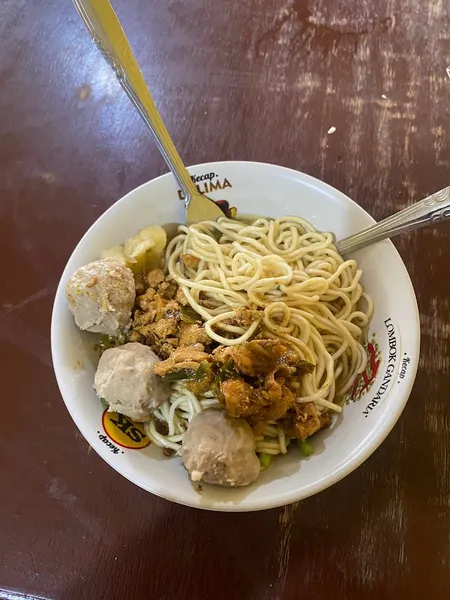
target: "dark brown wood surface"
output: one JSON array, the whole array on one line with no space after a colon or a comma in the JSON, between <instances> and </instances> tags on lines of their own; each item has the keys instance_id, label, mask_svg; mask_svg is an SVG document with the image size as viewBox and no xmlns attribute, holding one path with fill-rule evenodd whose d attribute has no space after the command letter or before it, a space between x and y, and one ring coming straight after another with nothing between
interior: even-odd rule
<instances>
[{"instance_id":1,"label":"dark brown wood surface","mask_svg":"<svg viewBox=\"0 0 450 600\"><path fill-rule=\"evenodd\" d=\"M67 414L53 375L49 347L49 325L53 297L60 273L77 240L103 211L129 190L166 171L153 141L88 36L70 0L0 0L0 367L1 371L0 474L0 598L45 597L53 600L104 599L200 600L327 599L442 599L450 597L450 226L424 230L395 241L411 274L419 301L423 336L420 367L413 393L401 419L384 444L363 466L329 490L296 505L259 513L234 515L202 512L174 505L140 490L114 472L88 446ZM115 0L116 7L165 121L187 164L213 160L246 159L276 163L309 173L344 191L379 219L450 183L449 123L450 109L450 6L448 0Z\"/></svg>"}]
</instances>

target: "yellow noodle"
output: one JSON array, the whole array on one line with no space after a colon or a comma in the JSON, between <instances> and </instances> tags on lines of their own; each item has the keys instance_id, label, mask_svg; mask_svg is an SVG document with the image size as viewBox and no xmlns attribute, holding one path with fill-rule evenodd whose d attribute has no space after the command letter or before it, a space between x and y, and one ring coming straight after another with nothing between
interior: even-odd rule
<instances>
[{"instance_id":1,"label":"yellow noodle","mask_svg":"<svg viewBox=\"0 0 450 600\"><path fill-rule=\"evenodd\" d=\"M373 310L373 302L363 291L360 281L362 273L355 260L346 260L336 251L331 234L318 232L309 222L297 217L284 217L273 220L259 218L249 224L221 217L217 222L205 222L180 228L180 233L168 246L166 257L167 269L182 289L189 303L205 319L205 329L211 338L224 345L236 345L248 341L260 327L263 337L278 339L297 352L299 357L316 365L314 372L303 377L297 393L300 402L314 401L319 411L340 408L335 404L351 387L356 377L366 368L367 354L362 344L363 329L369 323ZM230 324L241 307L260 308L261 315L248 328ZM196 269L186 267L181 259L182 253L199 257L200 262ZM272 442L260 443L268 452L281 435L278 431ZM277 443L283 449L286 442L280 439Z\"/></svg>"}]
</instances>

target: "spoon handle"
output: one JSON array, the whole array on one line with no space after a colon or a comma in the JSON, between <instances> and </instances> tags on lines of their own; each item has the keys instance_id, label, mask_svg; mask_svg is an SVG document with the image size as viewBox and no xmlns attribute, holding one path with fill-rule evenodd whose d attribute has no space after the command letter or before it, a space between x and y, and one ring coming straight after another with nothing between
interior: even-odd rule
<instances>
[{"instance_id":1,"label":"spoon handle","mask_svg":"<svg viewBox=\"0 0 450 600\"><path fill-rule=\"evenodd\" d=\"M115 73L122 87L139 112L144 121L149 128L165 161L176 178L186 198L186 206L197 191L172 141L154 102L130 45L109 0L73 0L75 6L93 39L102 54Z\"/></svg>"},{"instance_id":2,"label":"spoon handle","mask_svg":"<svg viewBox=\"0 0 450 600\"><path fill-rule=\"evenodd\" d=\"M414 230L429 225L434 225L440 222L450 219L450 186L447 187L408 207L367 228L336 243L336 247L341 254L348 254L377 242L405 232Z\"/></svg>"}]
</instances>

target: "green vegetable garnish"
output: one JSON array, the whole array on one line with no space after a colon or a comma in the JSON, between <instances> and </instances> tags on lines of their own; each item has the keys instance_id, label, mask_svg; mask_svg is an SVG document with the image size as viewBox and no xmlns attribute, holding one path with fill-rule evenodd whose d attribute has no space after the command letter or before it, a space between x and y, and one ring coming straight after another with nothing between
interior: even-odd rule
<instances>
[{"instance_id":1,"label":"green vegetable garnish","mask_svg":"<svg viewBox=\"0 0 450 600\"><path fill-rule=\"evenodd\" d=\"M190 369L184 368L177 371L171 372L164 376L164 380L170 383L179 381L187 379L194 379L196 375L196 369Z\"/></svg>"},{"instance_id":2,"label":"green vegetable garnish","mask_svg":"<svg viewBox=\"0 0 450 600\"><path fill-rule=\"evenodd\" d=\"M109 405L107 401L102 397L100 399L101 404L104 409L108 409L109 407Z\"/></svg>"},{"instance_id":3,"label":"green vegetable garnish","mask_svg":"<svg viewBox=\"0 0 450 600\"><path fill-rule=\"evenodd\" d=\"M184 380L193 380L197 381L201 379L207 375L210 368L210 364L205 360L200 365L198 369L187 368L183 368L169 373L163 377L165 381L170 382L168 383Z\"/></svg>"},{"instance_id":4,"label":"green vegetable garnish","mask_svg":"<svg viewBox=\"0 0 450 600\"><path fill-rule=\"evenodd\" d=\"M273 460L273 455L265 453L259 453L258 458L259 456L260 466L260 470L266 470L271 464Z\"/></svg>"},{"instance_id":5,"label":"green vegetable garnish","mask_svg":"<svg viewBox=\"0 0 450 600\"><path fill-rule=\"evenodd\" d=\"M310 373L314 372L315 368L315 366L307 361L303 360L299 360L301 361L298 361L296 365L295 364L297 371L297 375L305 374L306 373Z\"/></svg>"},{"instance_id":6,"label":"green vegetable garnish","mask_svg":"<svg viewBox=\"0 0 450 600\"><path fill-rule=\"evenodd\" d=\"M235 378L237 375L235 368L234 362L231 358L220 367L217 375L219 380L221 382L231 378Z\"/></svg>"},{"instance_id":7,"label":"green vegetable garnish","mask_svg":"<svg viewBox=\"0 0 450 600\"><path fill-rule=\"evenodd\" d=\"M206 360L205 360L201 362L199 367L196 372L194 379L198 381L206 377L211 369L211 367L210 363Z\"/></svg>"},{"instance_id":8,"label":"green vegetable garnish","mask_svg":"<svg viewBox=\"0 0 450 600\"><path fill-rule=\"evenodd\" d=\"M311 456L314 452L314 450L312 445L307 439L305 440L297 440L297 443L300 450L302 454L306 457L307 457Z\"/></svg>"},{"instance_id":9,"label":"green vegetable garnish","mask_svg":"<svg viewBox=\"0 0 450 600\"><path fill-rule=\"evenodd\" d=\"M201 323L202 319L201 317L191 306L187 305L188 306L182 306L180 310L180 317L183 322L190 324Z\"/></svg>"},{"instance_id":10,"label":"green vegetable garnish","mask_svg":"<svg viewBox=\"0 0 450 600\"><path fill-rule=\"evenodd\" d=\"M102 353L107 350L124 344L128 341L126 336L122 331L116 336L102 335L100 342L96 344L95 349L100 351L101 355Z\"/></svg>"}]
</instances>

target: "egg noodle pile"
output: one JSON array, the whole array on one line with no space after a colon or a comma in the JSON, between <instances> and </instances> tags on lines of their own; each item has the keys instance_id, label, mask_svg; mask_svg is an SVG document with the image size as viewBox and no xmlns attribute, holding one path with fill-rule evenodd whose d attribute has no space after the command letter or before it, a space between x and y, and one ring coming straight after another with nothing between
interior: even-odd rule
<instances>
[{"instance_id":1,"label":"egg noodle pile","mask_svg":"<svg viewBox=\"0 0 450 600\"><path fill-rule=\"evenodd\" d=\"M341 411L340 401L351 388L357 376L366 369L367 354L363 344L363 333L372 316L373 304L369 296L364 293L360 281L362 273L355 260L346 260L336 251L331 234L318 232L310 223L298 217L284 217L272 220L260 217L248 223L221 217L216 222L210 221L179 227L179 233L166 248L166 268L179 285L192 308L202 316L208 336L226 346L242 344L252 338L257 329L261 337L277 339L298 354L299 358L316 365L314 371L302 377L297 393L297 402L314 402L320 412L328 410ZM178 450L189 421L203 409L218 402L213 397L198 399L182 385L175 384L171 398L158 411L157 417L168 423L169 434L165 437L157 433L153 422L147 425L149 437L157 444ZM257 451L275 454L286 451L287 440L278 424L270 423L257 441ZM260 317L246 327L233 324L238 308L260 308ZM196 268L187 266L181 257L187 254L199 258Z\"/></svg>"}]
</instances>

